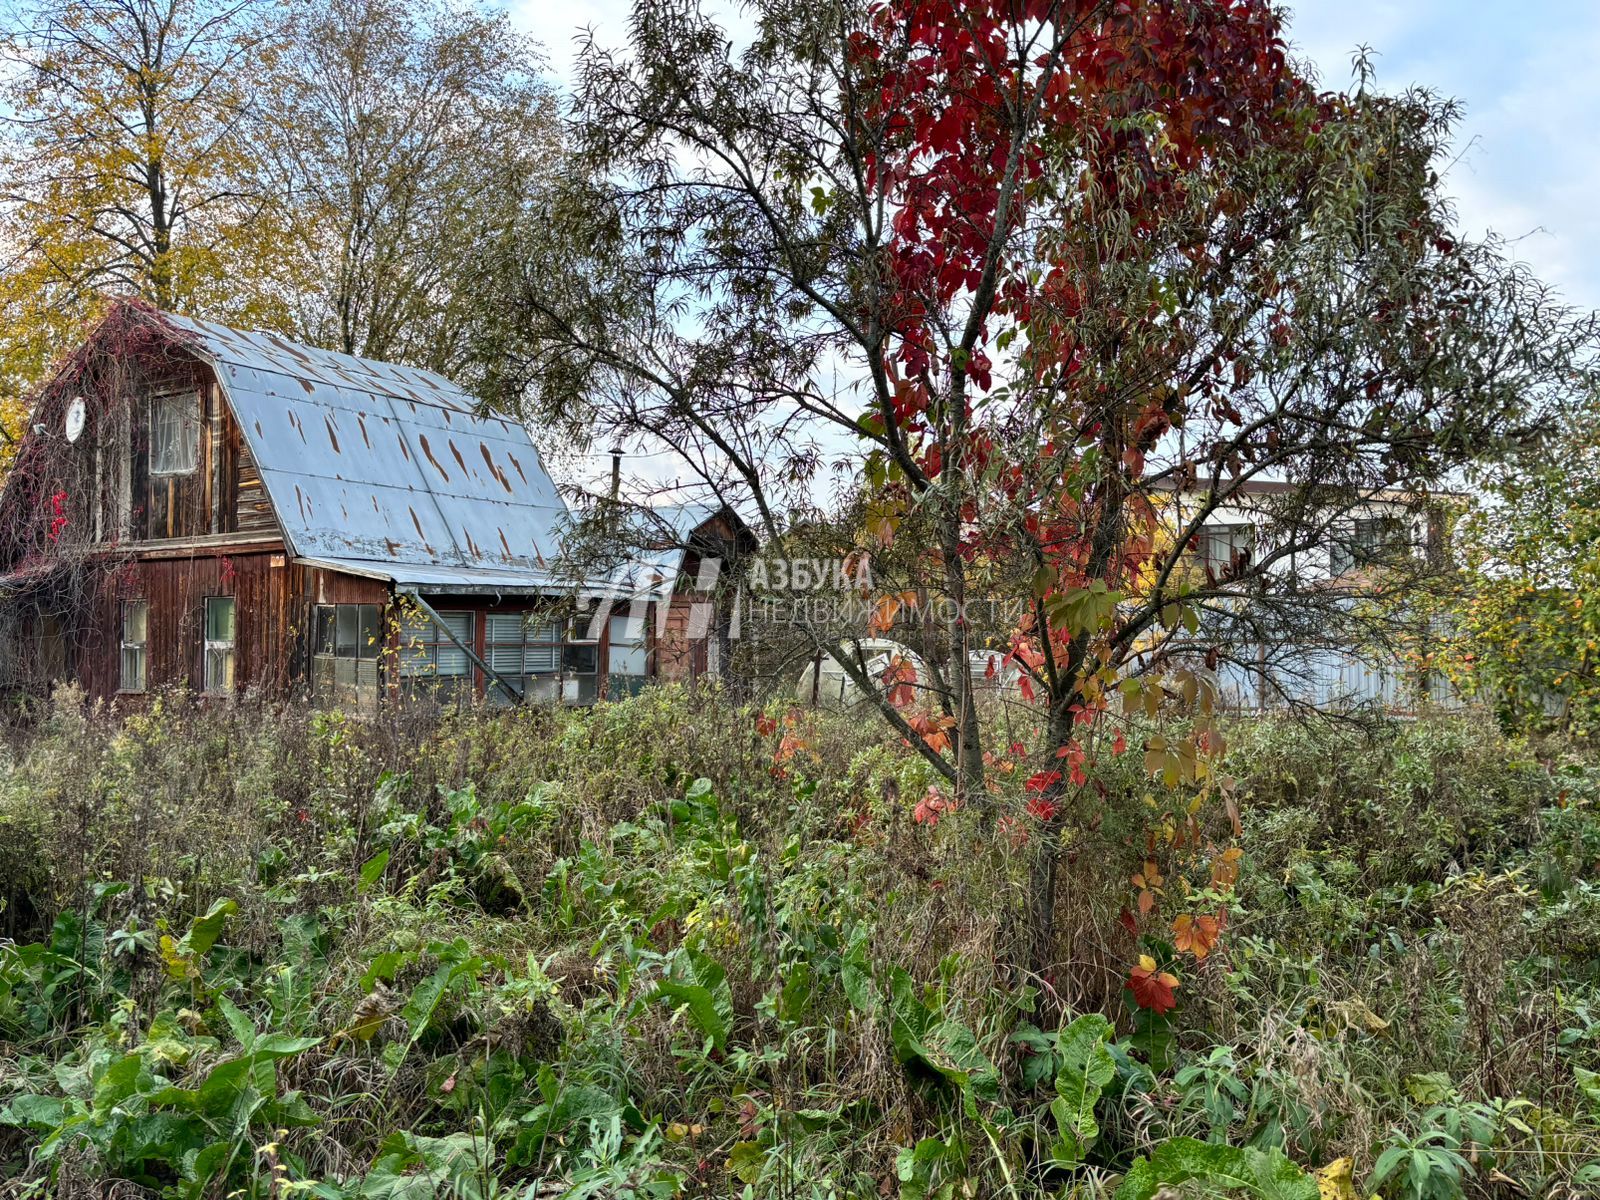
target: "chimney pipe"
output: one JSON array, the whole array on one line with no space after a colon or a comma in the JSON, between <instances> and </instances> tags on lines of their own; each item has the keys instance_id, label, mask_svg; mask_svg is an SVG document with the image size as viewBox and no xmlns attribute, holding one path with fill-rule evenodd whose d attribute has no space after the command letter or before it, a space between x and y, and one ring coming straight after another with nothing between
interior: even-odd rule
<instances>
[{"instance_id":1,"label":"chimney pipe","mask_svg":"<svg viewBox=\"0 0 1600 1200\"><path fill-rule=\"evenodd\" d=\"M614 448L611 453L612 459L610 498L613 504L618 501L620 493L620 478L623 449L619 446Z\"/></svg>"}]
</instances>

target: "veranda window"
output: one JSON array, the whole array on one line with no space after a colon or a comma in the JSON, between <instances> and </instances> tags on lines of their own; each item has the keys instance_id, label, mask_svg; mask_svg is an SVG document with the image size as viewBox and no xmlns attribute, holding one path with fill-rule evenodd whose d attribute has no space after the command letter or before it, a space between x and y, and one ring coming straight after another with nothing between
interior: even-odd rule
<instances>
[{"instance_id":1,"label":"veranda window","mask_svg":"<svg viewBox=\"0 0 1600 1200\"><path fill-rule=\"evenodd\" d=\"M333 704L372 707L376 705L379 689L379 656L381 645L381 608L376 605L347 605L320 605L316 607L313 655L313 693L319 700Z\"/></svg>"},{"instance_id":2,"label":"veranda window","mask_svg":"<svg viewBox=\"0 0 1600 1200\"><path fill-rule=\"evenodd\" d=\"M559 677L562 635L560 624L536 613L491 613L486 617L485 636L485 659L491 669L506 679L520 693L535 700L556 700L560 695ZM491 701L502 702L507 698L497 686L488 690Z\"/></svg>"},{"instance_id":3,"label":"veranda window","mask_svg":"<svg viewBox=\"0 0 1600 1200\"><path fill-rule=\"evenodd\" d=\"M586 618L559 619L542 612L489 613L485 627L485 662L529 701L591 704L598 698L598 645L580 638L587 625ZM486 692L491 702L504 703L507 699L499 686L489 686Z\"/></svg>"},{"instance_id":4,"label":"veranda window","mask_svg":"<svg viewBox=\"0 0 1600 1200\"><path fill-rule=\"evenodd\" d=\"M611 616L609 620L608 697L615 699L635 694L648 682L647 622L642 615L637 618L624 614Z\"/></svg>"},{"instance_id":5,"label":"veranda window","mask_svg":"<svg viewBox=\"0 0 1600 1200\"><path fill-rule=\"evenodd\" d=\"M439 694L470 694L473 682L473 665L457 641L471 646L474 636L474 614L470 612L439 612L442 627L426 614L412 613L406 617L400 633L399 672L403 685L409 692L430 691Z\"/></svg>"}]
</instances>

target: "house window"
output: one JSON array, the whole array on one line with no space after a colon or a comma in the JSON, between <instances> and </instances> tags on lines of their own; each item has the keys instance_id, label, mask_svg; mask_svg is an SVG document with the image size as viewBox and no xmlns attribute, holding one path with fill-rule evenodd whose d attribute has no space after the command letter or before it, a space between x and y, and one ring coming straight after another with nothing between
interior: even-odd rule
<instances>
[{"instance_id":1,"label":"house window","mask_svg":"<svg viewBox=\"0 0 1600 1200\"><path fill-rule=\"evenodd\" d=\"M643 616L613 615L609 621L609 647L607 693L613 699L636 694L647 682L648 659L646 622Z\"/></svg>"},{"instance_id":2,"label":"house window","mask_svg":"<svg viewBox=\"0 0 1600 1200\"><path fill-rule=\"evenodd\" d=\"M485 660L489 667L508 681L526 700L588 705L598 699L598 643L580 638L580 625L587 625L584 617L563 621L543 612L489 613L485 628ZM504 703L507 699L500 687L490 684L486 693L492 703Z\"/></svg>"},{"instance_id":3,"label":"house window","mask_svg":"<svg viewBox=\"0 0 1600 1200\"><path fill-rule=\"evenodd\" d=\"M150 422L149 472L153 475L177 475L194 473L198 463L199 427L199 400L194 391L158 394L151 398Z\"/></svg>"},{"instance_id":4,"label":"house window","mask_svg":"<svg viewBox=\"0 0 1600 1200\"><path fill-rule=\"evenodd\" d=\"M576 625L581 618L574 618L574 629L569 631L569 640L563 647L562 671L563 675L562 701L569 704L593 704L598 698L598 642L577 641L578 633Z\"/></svg>"},{"instance_id":5,"label":"house window","mask_svg":"<svg viewBox=\"0 0 1600 1200\"><path fill-rule=\"evenodd\" d=\"M121 607L120 665L119 690L126 692L145 692L147 684L148 605L145 600L125 601Z\"/></svg>"},{"instance_id":6,"label":"house window","mask_svg":"<svg viewBox=\"0 0 1600 1200\"><path fill-rule=\"evenodd\" d=\"M400 633L399 672L403 684L408 691L431 691L441 694L470 694L473 681L473 666L466 653L457 642L472 645L474 635L474 615L470 612L439 612L441 626L425 613L413 613L406 618Z\"/></svg>"},{"instance_id":7,"label":"house window","mask_svg":"<svg viewBox=\"0 0 1600 1200\"><path fill-rule=\"evenodd\" d=\"M235 683L235 599L228 596L213 596L205 600L204 635L203 690L209 694L232 694Z\"/></svg>"},{"instance_id":8,"label":"house window","mask_svg":"<svg viewBox=\"0 0 1600 1200\"><path fill-rule=\"evenodd\" d=\"M1220 576L1235 569L1236 564L1241 570L1254 554L1254 527L1248 523L1236 524L1219 524L1203 526L1197 536L1199 559L1212 575Z\"/></svg>"},{"instance_id":9,"label":"house window","mask_svg":"<svg viewBox=\"0 0 1600 1200\"><path fill-rule=\"evenodd\" d=\"M540 613L489 613L485 628L485 659L490 668L503 677L520 693L532 699L553 701L560 697L561 625ZM490 699L498 703L505 700L504 693L496 686L489 689Z\"/></svg>"},{"instance_id":10,"label":"house window","mask_svg":"<svg viewBox=\"0 0 1600 1200\"><path fill-rule=\"evenodd\" d=\"M312 682L313 692L317 699L333 704L375 708L379 690L379 656L382 635L380 606L375 605L318 605L315 611Z\"/></svg>"},{"instance_id":11,"label":"house window","mask_svg":"<svg viewBox=\"0 0 1600 1200\"><path fill-rule=\"evenodd\" d=\"M1400 517L1382 516L1378 517L1356 519L1347 531L1345 540L1336 543L1331 551L1332 567L1336 575L1354 568L1393 560L1406 551L1408 543L1406 523Z\"/></svg>"}]
</instances>

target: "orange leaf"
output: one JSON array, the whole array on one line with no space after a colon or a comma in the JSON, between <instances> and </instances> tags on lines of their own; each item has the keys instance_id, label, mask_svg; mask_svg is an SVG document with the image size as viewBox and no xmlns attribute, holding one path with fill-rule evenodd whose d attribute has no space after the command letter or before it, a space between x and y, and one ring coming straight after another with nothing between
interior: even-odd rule
<instances>
[{"instance_id":1,"label":"orange leaf","mask_svg":"<svg viewBox=\"0 0 1600 1200\"><path fill-rule=\"evenodd\" d=\"M1224 923L1223 915L1203 915L1196 918L1184 913L1173 921L1174 945L1179 952L1192 953L1197 961L1204 960L1217 942Z\"/></svg>"},{"instance_id":2,"label":"orange leaf","mask_svg":"<svg viewBox=\"0 0 1600 1200\"><path fill-rule=\"evenodd\" d=\"M1213 887L1218 890L1225 890L1232 887L1239 878L1242 850L1235 847L1224 851L1213 864L1211 875Z\"/></svg>"},{"instance_id":3,"label":"orange leaf","mask_svg":"<svg viewBox=\"0 0 1600 1200\"><path fill-rule=\"evenodd\" d=\"M875 606L868 624L869 633L875 635L887 634L892 628L901 605L899 598L892 595L882 596Z\"/></svg>"}]
</instances>

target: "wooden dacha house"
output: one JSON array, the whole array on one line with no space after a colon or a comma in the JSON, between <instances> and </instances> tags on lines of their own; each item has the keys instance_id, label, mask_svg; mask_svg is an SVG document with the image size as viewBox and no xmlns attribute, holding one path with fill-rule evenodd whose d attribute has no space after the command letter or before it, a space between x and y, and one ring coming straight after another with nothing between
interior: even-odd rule
<instances>
[{"instance_id":1,"label":"wooden dacha house","mask_svg":"<svg viewBox=\"0 0 1600 1200\"><path fill-rule=\"evenodd\" d=\"M727 617L676 585L699 574L702 559L734 556L753 539L731 511L686 507L662 514L672 533L625 582L574 580L557 567L569 511L523 425L486 411L447 379L428 371L352 357L124 303L117 305L44 388L0 499L0 679L15 693L76 679L90 696L131 704L159 688L184 685L211 696L310 694L322 701L368 708L387 696L412 695L587 703L658 679L688 679L718 671L718 634Z\"/></svg>"}]
</instances>

